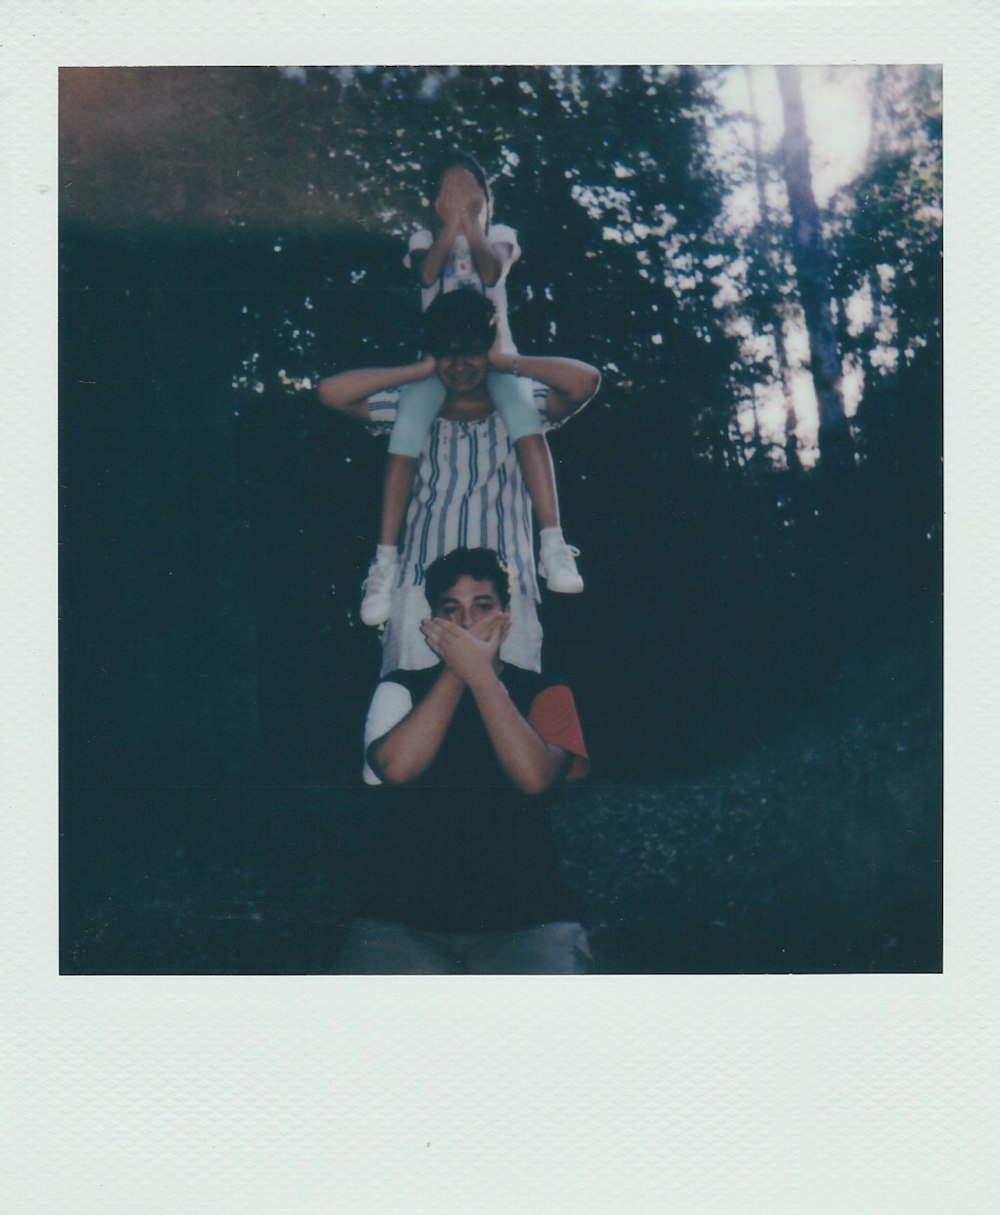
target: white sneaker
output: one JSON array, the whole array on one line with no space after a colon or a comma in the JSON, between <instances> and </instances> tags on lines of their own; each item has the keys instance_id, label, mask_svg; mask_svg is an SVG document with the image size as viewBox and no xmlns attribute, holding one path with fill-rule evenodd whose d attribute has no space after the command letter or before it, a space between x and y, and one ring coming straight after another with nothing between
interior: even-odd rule
<instances>
[{"instance_id":1,"label":"white sneaker","mask_svg":"<svg viewBox=\"0 0 1000 1215\"><path fill-rule=\"evenodd\" d=\"M365 625L374 626L385 623L391 614L392 593L399 571L399 561L381 561L377 560L372 562L363 588L364 592L360 610L361 619Z\"/></svg>"},{"instance_id":2,"label":"white sneaker","mask_svg":"<svg viewBox=\"0 0 1000 1215\"><path fill-rule=\"evenodd\" d=\"M550 591L559 593L574 594L582 592L584 585L583 580L577 568L575 557L579 556L579 550L573 546L563 543L543 544L541 548L538 568L541 576L545 578Z\"/></svg>"}]
</instances>

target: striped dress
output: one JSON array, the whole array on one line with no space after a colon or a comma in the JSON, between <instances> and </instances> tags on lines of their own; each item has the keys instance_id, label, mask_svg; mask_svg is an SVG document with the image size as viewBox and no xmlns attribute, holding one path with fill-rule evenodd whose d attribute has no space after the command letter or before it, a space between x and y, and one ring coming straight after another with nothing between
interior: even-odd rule
<instances>
[{"instance_id":1,"label":"striped dress","mask_svg":"<svg viewBox=\"0 0 1000 1215\"><path fill-rule=\"evenodd\" d=\"M523 668L540 670L541 631L535 606L540 599L534 560L532 507L514 446L499 415L495 413L475 422L456 422L437 417L416 464L414 489L407 512L400 549L400 570L391 616L383 638L383 672L399 669L418 669L438 661L419 631L419 623L430 612L422 589L427 565L459 546L493 548L507 565L511 580L512 627L501 657ZM396 392L375 395L368 401L373 430L388 429L395 417ZM536 383L533 390L546 429L552 428L543 412L548 388Z\"/></svg>"}]
</instances>

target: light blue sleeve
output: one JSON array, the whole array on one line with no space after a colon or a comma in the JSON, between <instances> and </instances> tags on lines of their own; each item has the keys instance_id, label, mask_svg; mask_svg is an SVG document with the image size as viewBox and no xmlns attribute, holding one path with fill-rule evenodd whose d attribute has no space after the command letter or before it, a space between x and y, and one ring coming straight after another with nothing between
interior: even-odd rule
<instances>
[{"instance_id":1,"label":"light blue sleeve","mask_svg":"<svg viewBox=\"0 0 1000 1215\"><path fill-rule=\"evenodd\" d=\"M542 421L534 395L533 381L524 377L518 377L508 373L490 370L487 377L487 387L492 403L502 419L510 437L514 441L531 434L540 434L544 431Z\"/></svg>"},{"instance_id":2,"label":"light blue sleeve","mask_svg":"<svg viewBox=\"0 0 1000 1215\"><path fill-rule=\"evenodd\" d=\"M426 379L415 381L403 386L400 391L396 418L389 441L389 452L415 458L419 455L434 420L440 411L446 396L445 386L436 374Z\"/></svg>"}]
</instances>

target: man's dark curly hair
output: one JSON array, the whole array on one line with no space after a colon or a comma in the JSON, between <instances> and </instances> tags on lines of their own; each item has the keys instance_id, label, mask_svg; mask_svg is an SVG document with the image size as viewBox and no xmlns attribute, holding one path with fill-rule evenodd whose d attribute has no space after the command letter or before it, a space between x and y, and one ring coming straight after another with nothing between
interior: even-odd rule
<instances>
[{"instance_id":1,"label":"man's dark curly hair","mask_svg":"<svg viewBox=\"0 0 1000 1215\"><path fill-rule=\"evenodd\" d=\"M507 607L510 601L510 582L507 568L494 550L482 547L472 548L460 547L437 559L427 568L425 576L425 591L432 613L436 612L446 594L462 576L467 576L478 581L491 581L503 608Z\"/></svg>"},{"instance_id":2,"label":"man's dark curly hair","mask_svg":"<svg viewBox=\"0 0 1000 1215\"><path fill-rule=\"evenodd\" d=\"M496 337L496 319L494 304L472 287L462 287L453 291L438 295L424 312L424 349L433 356L440 357L456 347L464 353L484 353L490 349Z\"/></svg>"}]
</instances>

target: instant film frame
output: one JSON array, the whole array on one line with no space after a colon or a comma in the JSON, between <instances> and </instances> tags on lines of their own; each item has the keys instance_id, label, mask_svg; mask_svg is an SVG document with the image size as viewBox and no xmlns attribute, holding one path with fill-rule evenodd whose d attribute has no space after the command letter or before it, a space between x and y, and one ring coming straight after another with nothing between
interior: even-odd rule
<instances>
[{"instance_id":1,"label":"instant film frame","mask_svg":"<svg viewBox=\"0 0 1000 1215\"><path fill-rule=\"evenodd\" d=\"M56 976L53 889L23 877L25 861L54 873L54 792L52 754L54 663L53 568L36 558L52 549L53 422L12 424L24 452L15 479L13 570L38 588L13 607L9 694L18 716L4 760L14 799L29 812L16 818L8 891L13 927L8 939L16 979L10 1017L25 1052L12 1060L13 1088L24 1112L15 1132L16 1184L33 1201L65 1201L73 1169L75 1209L106 1209L109 1184L122 1205L234 1200L249 1182L260 1210L289 1197L303 1208L336 1189L372 1209L392 1209L405 1174L416 1204L435 1210L473 1200L498 1211L527 1199L549 1205L575 1203L582 1171L595 1210L621 1203L650 1210L667 1192L724 1212L748 1199L790 1209L821 1200L879 1210L928 1200L972 1202L988 1183L980 1068L985 1022L973 1013L985 996L985 943L978 926L984 888L968 848L958 850L952 879L967 891L951 905L945 977L745 978L598 977L582 1010L580 993L559 980L534 993L522 983L487 982L412 992L393 979L320 992L321 978L111 978ZM72 62L205 62L164 20L160 54L127 53L124 35L102 30L103 51L88 44L83 27L49 32L42 48L20 38L18 136L47 114L46 138L54 134L54 68ZM40 255L55 267L52 153L8 138L18 163L12 204L15 267L27 283ZM974 58L943 34L938 6L926 6L909 35L908 61L933 61L926 31L941 48L957 111L974 123L978 75ZM18 347L39 370L30 387L54 402L51 288L19 315L5 298ZM870 61L888 61L888 39L902 46L895 16L882 6L866 18ZM777 10L754 10L746 60L772 62ZM978 725L973 721L957 748L972 822L982 784L974 754ZM965 316L955 347L974 385L977 319ZM964 186L970 237L980 203L957 145L954 181ZM955 237L955 279L963 284L984 247ZM964 1113L943 1124L928 1117L944 1090L959 1098ZM446 1037L452 1064L450 1081L434 1085L422 1059L441 1059ZM316 56L264 54L251 26L245 60L294 62ZM68 1168L56 1175L39 1164L41 1143L58 1144ZM987 46L995 26L971 5L966 30ZM949 663L957 676L981 674L979 660L953 650ZM971 594L958 598L953 619L975 631L976 613ZM892 1117L872 1095L873 1074L894 1087ZM826 48L836 48L826 14L810 15ZM534 1031L504 1038L482 1028L512 1022ZM958 443L972 435L971 420L955 418L951 436ZM566 1153L557 1167L542 1168L541 1146ZM944 1051L928 1066L927 1043L940 1040L945 1018ZM584 55L538 54L539 61L584 61ZM248 1153L268 1132L270 1159ZM882 1169L874 1182L866 1163L877 1148ZM531 1108L551 1110L540 1136ZM951 565L950 584L962 588L962 570ZM811 59L797 42L789 61ZM771 33L771 54L753 40ZM349 1111L330 1096L350 1092ZM951 62L966 72L952 87ZM15 362L12 383L29 384ZM521 1165L513 1178L501 1159ZM389 58L358 53L355 62Z\"/></svg>"}]
</instances>

